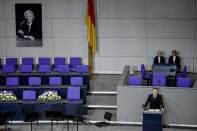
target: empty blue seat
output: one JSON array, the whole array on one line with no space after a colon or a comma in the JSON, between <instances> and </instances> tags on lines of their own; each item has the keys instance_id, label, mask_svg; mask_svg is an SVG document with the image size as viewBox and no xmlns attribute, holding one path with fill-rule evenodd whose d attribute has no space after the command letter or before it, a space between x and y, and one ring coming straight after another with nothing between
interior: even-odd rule
<instances>
[{"instance_id":1,"label":"empty blue seat","mask_svg":"<svg viewBox=\"0 0 197 131\"><path fill-rule=\"evenodd\" d=\"M143 63L141 66L141 74L143 79L146 80L147 80L147 85L149 85L151 79L151 75L146 73L145 66Z\"/></svg>"},{"instance_id":2,"label":"empty blue seat","mask_svg":"<svg viewBox=\"0 0 197 131\"><path fill-rule=\"evenodd\" d=\"M166 74L158 73L153 73L153 81L152 85L155 86L166 86Z\"/></svg>"},{"instance_id":3,"label":"empty blue seat","mask_svg":"<svg viewBox=\"0 0 197 131\"><path fill-rule=\"evenodd\" d=\"M6 58L6 65L3 66L3 72L8 73L12 73L17 71L18 66L18 62L17 58Z\"/></svg>"},{"instance_id":4,"label":"empty blue seat","mask_svg":"<svg viewBox=\"0 0 197 131\"><path fill-rule=\"evenodd\" d=\"M76 69L76 65L81 65L81 58L79 57L71 57L70 60L70 71L75 72L76 72L77 68Z\"/></svg>"},{"instance_id":5,"label":"empty blue seat","mask_svg":"<svg viewBox=\"0 0 197 131\"><path fill-rule=\"evenodd\" d=\"M57 86L62 85L62 81L61 77L50 77L49 80L49 85L51 85L55 86L56 85Z\"/></svg>"},{"instance_id":6,"label":"empty blue seat","mask_svg":"<svg viewBox=\"0 0 197 131\"><path fill-rule=\"evenodd\" d=\"M80 87L68 87L67 90L67 99L70 100L80 100Z\"/></svg>"},{"instance_id":7,"label":"empty blue seat","mask_svg":"<svg viewBox=\"0 0 197 131\"><path fill-rule=\"evenodd\" d=\"M21 70L20 70L22 73L31 72L33 71L33 66L34 62L33 64L33 58L22 58L22 61Z\"/></svg>"},{"instance_id":8,"label":"empty blue seat","mask_svg":"<svg viewBox=\"0 0 197 131\"><path fill-rule=\"evenodd\" d=\"M180 78L185 78L186 76L187 70L187 66L185 65L183 69L183 71L181 75L177 75L176 77L177 79Z\"/></svg>"},{"instance_id":9,"label":"empty blue seat","mask_svg":"<svg viewBox=\"0 0 197 131\"><path fill-rule=\"evenodd\" d=\"M51 72L50 58L39 58L39 60L38 71L44 73Z\"/></svg>"},{"instance_id":10,"label":"empty blue seat","mask_svg":"<svg viewBox=\"0 0 197 131\"><path fill-rule=\"evenodd\" d=\"M40 86L41 84L41 77L29 77L28 84L28 85L33 86Z\"/></svg>"},{"instance_id":11,"label":"empty blue seat","mask_svg":"<svg viewBox=\"0 0 197 131\"><path fill-rule=\"evenodd\" d=\"M6 86L18 86L19 84L19 78L17 77L6 77Z\"/></svg>"},{"instance_id":12,"label":"empty blue seat","mask_svg":"<svg viewBox=\"0 0 197 131\"><path fill-rule=\"evenodd\" d=\"M57 72L69 72L69 65L66 65L65 62L65 58L61 57L58 57L54 58L54 71Z\"/></svg>"},{"instance_id":13,"label":"empty blue seat","mask_svg":"<svg viewBox=\"0 0 197 131\"><path fill-rule=\"evenodd\" d=\"M141 86L142 84L142 78L139 76L129 76L128 84L130 85L134 85Z\"/></svg>"},{"instance_id":14,"label":"empty blue seat","mask_svg":"<svg viewBox=\"0 0 197 131\"><path fill-rule=\"evenodd\" d=\"M83 84L83 77L71 77L70 80L70 85L82 86Z\"/></svg>"},{"instance_id":15,"label":"empty blue seat","mask_svg":"<svg viewBox=\"0 0 197 131\"><path fill-rule=\"evenodd\" d=\"M177 78L177 87L189 87L187 88L191 87L191 78Z\"/></svg>"},{"instance_id":16,"label":"empty blue seat","mask_svg":"<svg viewBox=\"0 0 197 131\"><path fill-rule=\"evenodd\" d=\"M30 90L25 90L24 92L23 90L23 95L22 96L23 100L36 100L36 91Z\"/></svg>"}]
</instances>

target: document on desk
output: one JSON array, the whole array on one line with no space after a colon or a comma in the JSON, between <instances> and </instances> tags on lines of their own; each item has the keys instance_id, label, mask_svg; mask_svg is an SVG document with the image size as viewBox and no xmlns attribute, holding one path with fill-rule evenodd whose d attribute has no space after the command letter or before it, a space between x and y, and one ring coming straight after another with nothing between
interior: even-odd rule
<instances>
[{"instance_id":1,"label":"document on desk","mask_svg":"<svg viewBox=\"0 0 197 131\"><path fill-rule=\"evenodd\" d=\"M160 109L149 109L148 112L160 112Z\"/></svg>"}]
</instances>

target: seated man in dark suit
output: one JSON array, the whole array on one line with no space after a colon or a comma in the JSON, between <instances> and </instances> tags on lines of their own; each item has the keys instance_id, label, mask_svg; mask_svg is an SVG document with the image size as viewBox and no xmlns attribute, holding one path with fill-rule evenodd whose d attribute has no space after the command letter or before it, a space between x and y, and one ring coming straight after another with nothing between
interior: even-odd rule
<instances>
[{"instance_id":1,"label":"seated man in dark suit","mask_svg":"<svg viewBox=\"0 0 197 131\"><path fill-rule=\"evenodd\" d=\"M180 66L181 68L180 62L180 58L181 57L177 56L177 54L176 50L173 50L172 52L172 56L169 57L169 64L176 64L176 65L178 69L179 72L180 70Z\"/></svg>"},{"instance_id":2,"label":"seated man in dark suit","mask_svg":"<svg viewBox=\"0 0 197 131\"><path fill-rule=\"evenodd\" d=\"M165 64L165 59L162 55L161 51L159 49L157 52L157 55L154 59L154 64Z\"/></svg>"},{"instance_id":3,"label":"seated man in dark suit","mask_svg":"<svg viewBox=\"0 0 197 131\"><path fill-rule=\"evenodd\" d=\"M159 93L158 95L158 89L157 88L153 88L152 90L152 94L149 95L144 106L145 107L147 107L150 102L150 109L161 109L162 112L164 112L164 106L163 102L162 97Z\"/></svg>"},{"instance_id":4,"label":"seated man in dark suit","mask_svg":"<svg viewBox=\"0 0 197 131\"><path fill-rule=\"evenodd\" d=\"M29 40L42 39L42 34L41 32L42 28L41 30L41 25L38 24L34 18L34 14L31 10L27 10L24 12L24 16L26 20L21 22L20 25L20 26L17 32L18 37Z\"/></svg>"}]
</instances>

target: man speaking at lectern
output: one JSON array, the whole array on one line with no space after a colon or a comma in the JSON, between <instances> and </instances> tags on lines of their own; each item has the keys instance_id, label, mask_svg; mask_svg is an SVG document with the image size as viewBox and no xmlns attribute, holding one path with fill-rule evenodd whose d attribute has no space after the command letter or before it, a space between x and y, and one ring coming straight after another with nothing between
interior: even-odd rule
<instances>
[{"instance_id":1,"label":"man speaking at lectern","mask_svg":"<svg viewBox=\"0 0 197 131\"><path fill-rule=\"evenodd\" d=\"M164 106L162 98L162 95L158 94L158 89L157 88L153 88L152 90L152 94L149 95L144 106L145 107L147 107L150 102L150 109L161 109L162 112L164 112Z\"/></svg>"}]
</instances>

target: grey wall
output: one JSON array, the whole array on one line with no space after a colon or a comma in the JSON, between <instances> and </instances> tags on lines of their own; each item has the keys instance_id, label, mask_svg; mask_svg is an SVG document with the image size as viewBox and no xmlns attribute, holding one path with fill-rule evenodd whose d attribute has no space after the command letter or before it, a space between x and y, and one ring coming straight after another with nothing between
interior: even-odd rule
<instances>
[{"instance_id":1,"label":"grey wall","mask_svg":"<svg viewBox=\"0 0 197 131\"><path fill-rule=\"evenodd\" d=\"M156 51L160 49L164 51L164 55L167 59L173 49L177 50L182 59L182 64L188 66L189 71L193 71L197 72L197 54L196 31L197 27L196 16L197 11L196 6L196 0L95 0L95 8L97 31L98 51L94 58L94 71L102 73L121 73L121 72L126 64L133 66L140 70L140 64L145 63L147 68L150 69L152 64L152 58L156 55ZM20 57L31 56L36 57L45 56L50 57L63 56L68 58L71 56L82 56L84 65L88 63L87 54L88 49L86 37L86 29L85 22L86 6L87 0L0 0L0 57ZM15 3L42 3L43 9L43 29L44 43L42 48L16 48L15 35Z\"/></svg>"},{"instance_id":2,"label":"grey wall","mask_svg":"<svg viewBox=\"0 0 197 131\"><path fill-rule=\"evenodd\" d=\"M164 116L164 122L167 124L178 124L193 125L197 125L197 104L195 101L197 98L197 89L195 88L191 89L181 88L168 88L162 87L158 89L161 95L162 93L163 97L166 111L166 113ZM117 114L117 121L132 122L142 122L142 104L144 104L149 94L151 93L152 89L151 87L135 87L124 86L116 88L118 92L117 99L117 107L118 105Z\"/></svg>"}]
</instances>

